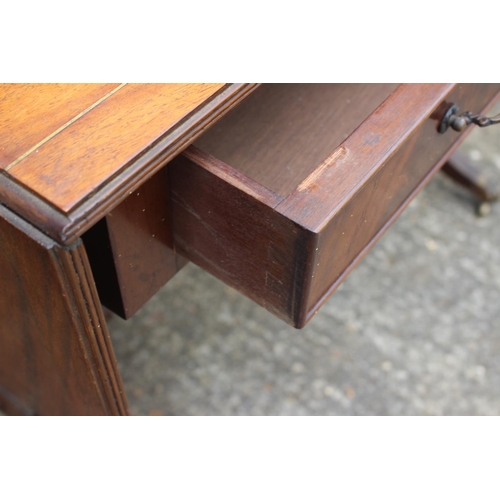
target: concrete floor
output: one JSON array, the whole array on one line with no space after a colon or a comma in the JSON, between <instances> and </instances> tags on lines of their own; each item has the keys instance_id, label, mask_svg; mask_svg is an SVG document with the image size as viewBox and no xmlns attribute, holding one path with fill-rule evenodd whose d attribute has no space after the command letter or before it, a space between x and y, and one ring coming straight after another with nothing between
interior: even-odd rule
<instances>
[{"instance_id":1,"label":"concrete floor","mask_svg":"<svg viewBox=\"0 0 500 500\"><path fill-rule=\"evenodd\" d=\"M439 173L413 202L304 330L295 330L195 266L188 265L130 321L113 318L109 327L133 415L499 415L500 407L500 204L494 205L488 218L476 217L473 197ZM487 162L486 174L500 177L500 127L474 131L463 147L471 160Z\"/></svg>"}]
</instances>

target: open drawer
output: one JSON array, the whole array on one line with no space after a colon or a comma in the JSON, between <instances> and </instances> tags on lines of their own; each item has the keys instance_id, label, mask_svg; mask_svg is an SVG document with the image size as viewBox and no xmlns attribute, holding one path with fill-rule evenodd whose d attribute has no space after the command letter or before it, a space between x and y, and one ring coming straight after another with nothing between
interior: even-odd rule
<instances>
[{"instance_id":1,"label":"open drawer","mask_svg":"<svg viewBox=\"0 0 500 500\"><path fill-rule=\"evenodd\" d=\"M294 326L302 327L446 159L465 135L451 130L439 135L437 126L453 102L463 111L481 112L490 104L500 89L499 84L382 84L274 85L262 86L209 130L192 146L168 165L173 243L176 251Z\"/></svg>"}]
</instances>

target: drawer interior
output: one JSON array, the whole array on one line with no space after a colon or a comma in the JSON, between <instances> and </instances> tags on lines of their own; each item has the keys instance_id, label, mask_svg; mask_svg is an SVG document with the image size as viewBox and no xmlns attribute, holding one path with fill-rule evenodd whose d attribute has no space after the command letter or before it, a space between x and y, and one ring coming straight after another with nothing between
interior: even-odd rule
<instances>
[{"instance_id":1,"label":"drawer interior","mask_svg":"<svg viewBox=\"0 0 500 500\"><path fill-rule=\"evenodd\" d=\"M131 315L189 260L193 262L296 327L303 326L452 152L465 134L438 134L438 124L451 103L457 103L461 109L483 110L499 91L500 84L292 84L267 84L261 86L202 136L109 213L84 239L102 301L124 317Z\"/></svg>"},{"instance_id":2,"label":"drawer interior","mask_svg":"<svg viewBox=\"0 0 500 500\"><path fill-rule=\"evenodd\" d=\"M446 159L464 135L453 132L438 134L438 125L450 103L458 103L461 109L483 110L500 89L499 84L324 84L269 84L260 87L122 203L107 215L100 232L85 240L92 266L92 255L107 268L114 267L110 276L102 274L106 286L125 317L130 315L189 260L243 293L296 328L303 326ZM107 291L98 283L99 293ZM104 260L105 249L110 257Z\"/></svg>"},{"instance_id":3,"label":"drawer interior","mask_svg":"<svg viewBox=\"0 0 500 500\"><path fill-rule=\"evenodd\" d=\"M451 103L457 103L461 109L483 110L499 91L499 84L297 84L291 85L271 84L262 86L203 135L168 166L174 250L294 326L301 327L306 323L443 163L463 138L465 133L438 133L438 125Z\"/></svg>"},{"instance_id":4,"label":"drawer interior","mask_svg":"<svg viewBox=\"0 0 500 500\"><path fill-rule=\"evenodd\" d=\"M195 146L225 163L283 197L287 196L330 154L394 91L398 84L264 84L195 142Z\"/></svg>"}]
</instances>

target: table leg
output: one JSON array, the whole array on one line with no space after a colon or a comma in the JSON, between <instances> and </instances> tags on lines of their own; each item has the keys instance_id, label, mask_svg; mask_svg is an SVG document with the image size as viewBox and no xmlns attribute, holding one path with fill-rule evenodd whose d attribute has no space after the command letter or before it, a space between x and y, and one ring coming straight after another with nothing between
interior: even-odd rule
<instances>
[{"instance_id":1,"label":"table leg","mask_svg":"<svg viewBox=\"0 0 500 500\"><path fill-rule=\"evenodd\" d=\"M3 285L0 297L0 407L6 412L12 414L69 415L128 415L128 408L106 325L83 244L79 241L69 247L63 247L44 235L4 207L0 206L0 277Z\"/></svg>"},{"instance_id":2,"label":"table leg","mask_svg":"<svg viewBox=\"0 0 500 500\"><path fill-rule=\"evenodd\" d=\"M486 174L487 167L485 164L484 168L478 167L472 164L462 152L456 151L442 168L442 171L455 181L470 190L479 200L479 204L478 211L479 215L486 215L489 211L489 203L500 198L500 182Z\"/></svg>"}]
</instances>

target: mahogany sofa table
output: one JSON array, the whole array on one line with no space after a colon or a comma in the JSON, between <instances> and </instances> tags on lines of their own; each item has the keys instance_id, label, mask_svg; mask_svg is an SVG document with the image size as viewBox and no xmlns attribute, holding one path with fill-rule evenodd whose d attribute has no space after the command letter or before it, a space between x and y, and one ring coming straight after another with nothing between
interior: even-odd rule
<instances>
[{"instance_id":1,"label":"mahogany sofa table","mask_svg":"<svg viewBox=\"0 0 500 500\"><path fill-rule=\"evenodd\" d=\"M500 84L346 84L310 85L202 84L8 84L0 85L0 276L3 287L0 299L0 408L10 414L71 415L128 415L128 408L101 304L126 318L133 314L188 261L194 262L294 326L302 327L455 149L468 132L437 131L452 103L464 111L482 112L495 101Z\"/></svg>"}]
</instances>

